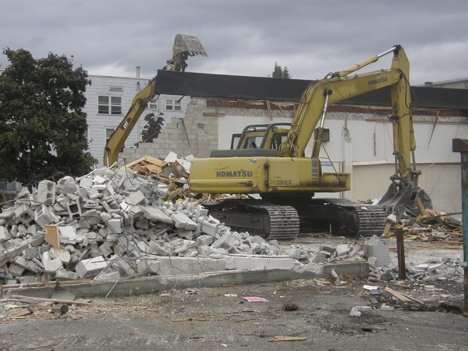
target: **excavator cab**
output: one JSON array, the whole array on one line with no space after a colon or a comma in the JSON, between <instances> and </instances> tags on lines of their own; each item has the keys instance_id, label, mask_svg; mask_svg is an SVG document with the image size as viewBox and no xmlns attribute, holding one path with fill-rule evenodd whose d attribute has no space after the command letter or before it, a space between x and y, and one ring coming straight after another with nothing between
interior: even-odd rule
<instances>
[{"instance_id":1,"label":"excavator cab","mask_svg":"<svg viewBox=\"0 0 468 351\"><path fill-rule=\"evenodd\" d=\"M181 34L177 34L174 40L173 51L173 55L172 59L168 60L167 63L170 71L184 71L187 66L186 60L187 60L189 56L193 56L197 55L208 56L206 52L198 38L194 36L187 35Z\"/></svg>"}]
</instances>

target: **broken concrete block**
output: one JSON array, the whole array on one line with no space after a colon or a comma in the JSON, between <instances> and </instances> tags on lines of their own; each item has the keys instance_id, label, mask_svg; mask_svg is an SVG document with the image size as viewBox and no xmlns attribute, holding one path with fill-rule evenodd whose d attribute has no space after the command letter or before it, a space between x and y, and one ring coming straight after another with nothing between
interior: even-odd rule
<instances>
[{"instance_id":1,"label":"broken concrete block","mask_svg":"<svg viewBox=\"0 0 468 351\"><path fill-rule=\"evenodd\" d=\"M160 256L169 256L173 253L172 252L171 250L160 245L160 244L153 240L150 240L148 244L148 245L154 253Z\"/></svg>"},{"instance_id":2,"label":"broken concrete block","mask_svg":"<svg viewBox=\"0 0 468 351\"><path fill-rule=\"evenodd\" d=\"M11 208L3 209L3 212L0 212L0 219L9 220L15 216L15 208L13 207L9 207Z\"/></svg>"},{"instance_id":3,"label":"broken concrete block","mask_svg":"<svg viewBox=\"0 0 468 351\"><path fill-rule=\"evenodd\" d=\"M75 200L71 200L67 203L67 207L69 215L70 220L72 220L76 217L81 217L82 215L81 205L79 199Z\"/></svg>"},{"instance_id":4,"label":"broken concrete block","mask_svg":"<svg viewBox=\"0 0 468 351\"><path fill-rule=\"evenodd\" d=\"M189 230L196 230L198 226L197 224L186 215L182 212L178 212L171 215L170 214L170 218L174 221L175 228L181 228Z\"/></svg>"},{"instance_id":5,"label":"broken concrete block","mask_svg":"<svg viewBox=\"0 0 468 351\"><path fill-rule=\"evenodd\" d=\"M44 180L39 182L37 191L35 195L36 201L43 204L49 205L53 205L55 202L55 192L56 194L55 186L55 182L53 182L48 180Z\"/></svg>"},{"instance_id":6,"label":"broken concrete block","mask_svg":"<svg viewBox=\"0 0 468 351\"><path fill-rule=\"evenodd\" d=\"M130 265L124 260L115 255L110 258L109 265L108 267L110 267L120 272L121 276L131 277L136 275L136 273L134 269L130 267Z\"/></svg>"},{"instance_id":7,"label":"broken concrete block","mask_svg":"<svg viewBox=\"0 0 468 351\"><path fill-rule=\"evenodd\" d=\"M59 279L64 280L62 279L71 280L78 280L79 278L79 277L78 273L66 270L62 268L59 268L55 273L56 280L57 279Z\"/></svg>"},{"instance_id":8,"label":"broken concrete block","mask_svg":"<svg viewBox=\"0 0 468 351\"><path fill-rule=\"evenodd\" d=\"M19 276L19 280L20 284L25 284L23 285L38 283L42 282L42 277L39 275L24 275L20 277Z\"/></svg>"},{"instance_id":9,"label":"broken concrete block","mask_svg":"<svg viewBox=\"0 0 468 351\"><path fill-rule=\"evenodd\" d=\"M179 230L178 233L177 233L179 237L188 240L192 240L194 236L194 232L192 230L188 230L183 229Z\"/></svg>"},{"instance_id":10,"label":"broken concrete block","mask_svg":"<svg viewBox=\"0 0 468 351\"><path fill-rule=\"evenodd\" d=\"M79 184L81 188L83 188L88 189L92 187L93 183L93 179L89 177L84 177L80 179L80 183Z\"/></svg>"},{"instance_id":11,"label":"broken concrete block","mask_svg":"<svg viewBox=\"0 0 468 351\"><path fill-rule=\"evenodd\" d=\"M239 242L235 236L230 233L226 233L223 235L214 242L211 246L213 248L223 248L229 251L230 250Z\"/></svg>"},{"instance_id":12,"label":"broken concrete block","mask_svg":"<svg viewBox=\"0 0 468 351\"><path fill-rule=\"evenodd\" d=\"M2 243L10 239L11 237L10 233L6 227L2 226L0 226L0 243Z\"/></svg>"},{"instance_id":13,"label":"broken concrete block","mask_svg":"<svg viewBox=\"0 0 468 351\"><path fill-rule=\"evenodd\" d=\"M375 263L374 264L375 267L383 267L388 265L391 263L391 259L388 247L382 244L376 244L378 245L373 245L371 246L367 245L367 256L370 257L374 257L377 259Z\"/></svg>"},{"instance_id":14,"label":"broken concrete block","mask_svg":"<svg viewBox=\"0 0 468 351\"><path fill-rule=\"evenodd\" d=\"M119 234L123 232L122 222L121 219L114 218L109 220L108 219L107 225L108 223L109 233L114 233Z\"/></svg>"},{"instance_id":15,"label":"broken concrete block","mask_svg":"<svg viewBox=\"0 0 468 351\"><path fill-rule=\"evenodd\" d=\"M76 229L72 226L60 226L59 228L58 226L59 234L59 238L61 243L70 243L74 242L77 238Z\"/></svg>"},{"instance_id":16,"label":"broken concrete block","mask_svg":"<svg viewBox=\"0 0 468 351\"><path fill-rule=\"evenodd\" d=\"M48 272L56 272L58 269L63 268L62 262L59 258L53 259L50 257L49 252L45 252L42 256L42 262L44 266L44 270Z\"/></svg>"},{"instance_id":17,"label":"broken concrete block","mask_svg":"<svg viewBox=\"0 0 468 351\"><path fill-rule=\"evenodd\" d=\"M26 260L26 259L20 256L17 256L13 262L15 264L22 267L27 270L35 273L39 273L41 271L41 267L37 264L30 260Z\"/></svg>"},{"instance_id":18,"label":"broken concrete block","mask_svg":"<svg viewBox=\"0 0 468 351\"><path fill-rule=\"evenodd\" d=\"M341 245L337 245L335 250L335 254L337 258L341 258L349 255L350 249L349 245L345 244L339 244Z\"/></svg>"},{"instance_id":19,"label":"broken concrete block","mask_svg":"<svg viewBox=\"0 0 468 351\"><path fill-rule=\"evenodd\" d=\"M32 195L27 187L23 187L20 191L16 196L18 200L30 200L32 199Z\"/></svg>"},{"instance_id":20,"label":"broken concrete block","mask_svg":"<svg viewBox=\"0 0 468 351\"><path fill-rule=\"evenodd\" d=\"M207 235L201 235L196 238L197 247L198 246L210 246L214 241L215 240L213 236L209 235L205 234Z\"/></svg>"},{"instance_id":21,"label":"broken concrete block","mask_svg":"<svg viewBox=\"0 0 468 351\"><path fill-rule=\"evenodd\" d=\"M198 217L207 217L209 212L208 209L206 209L201 206L196 206L195 209L195 215Z\"/></svg>"},{"instance_id":22,"label":"broken concrete block","mask_svg":"<svg viewBox=\"0 0 468 351\"><path fill-rule=\"evenodd\" d=\"M15 209L15 218L26 226L29 226L34 220L34 213L32 209L28 206L24 204L21 205Z\"/></svg>"},{"instance_id":23,"label":"broken concrete block","mask_svg":"<svg viewBox=\"0 0 468 351\"><path fill-rule=\"evenodd\" d=\"M44 229L46 225L54 223L56 223L59 221L57 217L50 210L48 206L44 205L43 205L39 207L34 211L34 218L36 223L43 229Z\"/></svg>"},{"instance_id":24,"label":"broken concrete block","mask_svg":"<svg viewBox=\"0 0 468 351\"><path fill-rule=\"evenodd\" d=\"M210 220L207 220L202 222L201 231L206 234L210 235L214 237L218 234L220 224Z\"/></svg>"},{"instance_id":25,"label":"broken concrete block","mask_svg":"<svg viewBox=\"0 0 468 351\"><path fill-rule=\"evenodd\" d=\"M14 263L11 263L8 268L9 273L13 276L15 277L19 277L22 276L25 270L25 268L21 266Z\"/></svg>"},{"instance_id":26,"label":"broken concrete block","mask_svg":"<svg viewBox=\"0 0 468 351\"><path fill-rule=\"evenodd\" d=\"M52 259L59 259L62 263L63 264L67 264L70 262L71 258L70 252L66 251L68 250L53 248L55 247L51 247L49 251L50 257Z\"/></svg>"},{"instance_id":27,"label":"broken concrete block","mask_svg":"<svg viewBox=\"0 0 468 351\"><path fill-rule=\"evenodd\" d=\"M98 256L93 258L80 261L75 268L75 270L78 274L81 279L86 278L90 278L94 277L99 274L102 270L108 266L108 262L106 262L102 256Z\"/></svg>"},{"instance_id":28,"label":"broken concrete block","mask_svg":"<svg viewBox=\"0 0 468 351\"><path fill-rule=\"evenodd\" d=\"M88 194L88 198L92 200L97 199L101 197L101 194L98 189L94 188L90 188L86 189Z\"/></svg>"},{"instance_id":29,"label":"broken concrete block","mask_svg":"<svg viewBox=\"0 0 468 351\"><path fill-rule=\"evenodd\" d=\"M156 222L160 222L170 224L174 224L173 220L166 214L160 209L158 208L147 206L141 206L144 211L144 216L151 221Z\"/></svg>"},{"instance_id":30,"label":"broken concrete block","mask_svg":"<svg viewBox=\"0 0 468 351\"><path fill-rule=\"evenodd\" d=\"M113 252L112 245L113 244L107 241L98 247L99 250L102 254L102 256L106 257L110 256Z\"/></svg>"},{"instance_id":31,"label":"broken concrete block","mask_svg":"<svg viewBox=\"0 0 468 351\"><path fill-rule=\"evenodd\" d=\"M146 198L144 194L139 190L137 191L132 193L128 196L125 198L125 202L130 205L134 205L145 204L146 202Z\"/></svg>"}]
</instances>

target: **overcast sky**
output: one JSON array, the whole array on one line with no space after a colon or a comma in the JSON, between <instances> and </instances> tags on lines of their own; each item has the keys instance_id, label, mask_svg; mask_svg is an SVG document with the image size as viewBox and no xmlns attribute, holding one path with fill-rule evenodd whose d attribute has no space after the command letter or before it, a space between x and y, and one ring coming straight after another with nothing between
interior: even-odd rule
<instances>
[{"instance_id":1,"label":"overcast sky","mask_svg":"<svg viewBox=\"0 0 468 351\"><path fill-rule=\"evenodd\" d=\"M3 49L27 49L36 58L46 57L49 52L73 58L74 65L83 67L91 75L135 77L136 66L141 66L141 77L152 78L172 55L172 47L175 35L179 33L198 36L209 57L196 56L189 59L187 71L193 72L267 77L271 76L276 61L281 67L287 67L292 78L310 80L323 78L328 72L344 69L400 43L404 47L411 64L411 85L417 85L429 81L437 82L468 77L468 0L391 0L248 0L174 0L170 1L140 0L0 0L0 40L2 51L0 58L0 70L9 64ZM388 68L391 56L372 65L372 70Z\"/></svg>"}]
</instances>

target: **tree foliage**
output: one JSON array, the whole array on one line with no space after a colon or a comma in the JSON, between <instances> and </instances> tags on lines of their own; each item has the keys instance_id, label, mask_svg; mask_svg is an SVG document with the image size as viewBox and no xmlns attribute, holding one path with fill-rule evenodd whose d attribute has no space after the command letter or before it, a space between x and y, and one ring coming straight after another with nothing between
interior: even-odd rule
<instances>
[{"instance_id":1,"label":"tree foliage","mask_svg":"<svg viewBox=\"0 0 468 351\"><path fill-rule=\"evenodd\" d=\"M142 136L142 142L146 143L153 142L154 139L158 137L162 130L164 123L164 119L162 116L163 114L161 113L156 117L154 113L148 113L143 119L147 122L141 134Z\"/></svg>"},{"instance_id":2,"label":"tree foliage","mask_svg":"<svg viewBox=\"0 0 468 351\"><path fill-rule=\"evenodd\" d=\"M288 69L285 65L284 69L276 63L275 62L274 70L272 74L273 79L274 78L278 78L291 79L291 77L289 73Z\"/></svg>"},{"instance_id":3,"label":"tree foliage","mask_svg":"<svg viewBox=\"0 0 468 351\"><path fill-rule=\"evenodd\" d=\"M11 64L0 74L0 178L5 178L10 181L15 180L25 185L45 179L53 179L67 175L76 176L88 173L96 160L87 152L88 146L85 133L87 128L86 115L82 110L86 102L85 92L86 86L91 84L87 72L81 67L74 69L72 60L49 52L47 58L34 59L29 51L21 49L15 51L8 48L3 51Z\"/></svg>"}]
</instances>

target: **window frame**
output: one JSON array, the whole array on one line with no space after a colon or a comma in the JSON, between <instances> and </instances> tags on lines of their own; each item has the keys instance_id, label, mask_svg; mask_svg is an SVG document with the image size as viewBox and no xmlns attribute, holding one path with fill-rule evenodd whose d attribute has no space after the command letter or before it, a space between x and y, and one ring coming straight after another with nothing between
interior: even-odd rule
<instances>
[{"instance_id":1,"label":"window frame","mask_svg":"<svg viewBox=\"0 0 468 351\"><path fill-rule=\"evenodd\" d=\"M182 98L174 99L176 98L165 98L165 110L168 111L182 111Z\"/></svg>"},{"instance_id":2,"label":"window frame","mask_svg":"<svg viewBox=\"0 0 468 351\"><path fill-rule=\"evenodd\" d=\"M97 113L101 115L122 116L122 105L123 97L119 95L111 95L99 94L97 98ZM102 102L102 98L106 98L107 102L105 103Z\"/></svg>"}]
</instances>

